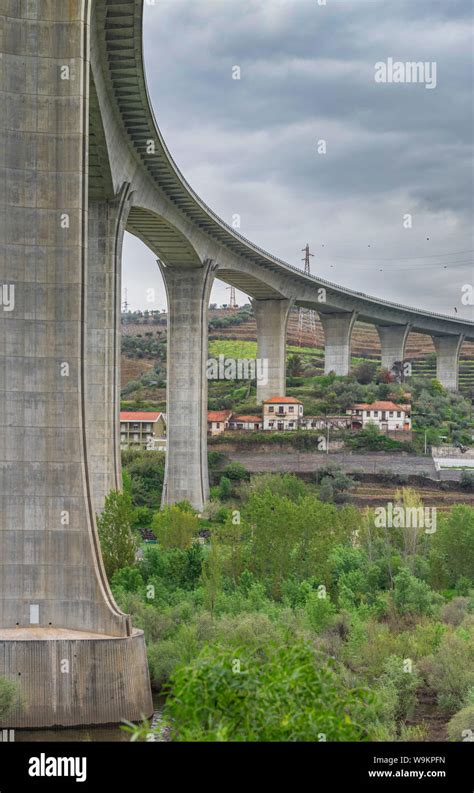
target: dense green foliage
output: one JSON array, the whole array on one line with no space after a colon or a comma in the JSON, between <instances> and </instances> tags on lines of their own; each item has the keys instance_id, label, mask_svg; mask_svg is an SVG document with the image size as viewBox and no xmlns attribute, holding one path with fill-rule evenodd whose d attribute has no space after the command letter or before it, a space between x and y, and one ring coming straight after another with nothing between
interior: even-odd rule
<instances>
[{"instance_id":1,"label":"dense green foliage","mask_svg":"<svg viewBox=\"0 0 474 793\"><path fill-rule=\"evenodd\" d=\"M474 688L473 508L461 505L439 518L436 531L427 534L422 528L379 528L371 512L325 502L319 498L326 471L320 481L308 485L290 474L249 477L240 469L228 471L233 495L212 503L199 519L186 503L166 510L153 521L160 543L145 548L144 559L114 572L112 586L119 604L145 630L153 685L168 692L165 713L170 722L173 740L213 741L308 740L424 740L428 728L417 715L423 690L434 697L445 725L456 712L471 707ZM405 488L397 496L397 504L406 509L421 506L416 492Z\"/></svg>"}]
</instances>

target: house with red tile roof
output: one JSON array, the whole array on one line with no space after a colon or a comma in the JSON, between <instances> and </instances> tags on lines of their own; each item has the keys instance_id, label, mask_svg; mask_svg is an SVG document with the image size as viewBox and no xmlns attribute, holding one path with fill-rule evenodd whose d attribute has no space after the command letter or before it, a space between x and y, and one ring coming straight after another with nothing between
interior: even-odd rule
<instances>
[{"instance_id":1,"label":"house with red tile roof","mask_svg":"<svg viewBox=\"0 0 474 793\"><path fill-rule=\"evenodd\" d=\"M141 447L148 450L166 450L166 423L164 414L160 412L132 411L120 411L120 441L121 449L125 449L135 447Z\"/></svg>"},{"instance_id":2,"label":"house with red tile roof","mask_svg":"<svg viewBox=\"0 0 474 793\"><path fill-rule=\"evenodd\" d=\"M294 431L298 429L300 420L303 416L303 403L299 400L293 397L279 396L275 396L268 399L263 402L263 429L277 431Z\"/></svg>"},{"instance_id":3,"label":"house with red tile roof","mask_svg":"<svg viewBox=\"0 0 474 793\"><path fill-rule=\"evenodd\" d=\"M353 429L358 429L363 428L370 424L376 425L381 432L411 431L411 405L403 404L397 404L391 401L376 401L372 403L361 403L355 404L345 412L351 417L351 425Z\"/></svg>"},{"instance_id":4,"label":"house with red tile roof","mask_svg":"<svg viewBox=\"0 0 474 793\"><path fill-rule=\"evenodd\" d=\"M208 411L207 417L208 427L208 433L212 436L218 435L229 429L229 422L232 415L232 410L223 410L221 411Z\"/></svg>"},{"instance_id":5,"label":"house with red tile roof","mask_svg":"<svg viewBox=\"0 0 474 793\"><path fill-rule=\"evenodd\" d=\"M230 430L236 430L257 431L263 429L263 421L261 416L251 415L232 415L229 426Z\"/></svg>"}]
</instances>

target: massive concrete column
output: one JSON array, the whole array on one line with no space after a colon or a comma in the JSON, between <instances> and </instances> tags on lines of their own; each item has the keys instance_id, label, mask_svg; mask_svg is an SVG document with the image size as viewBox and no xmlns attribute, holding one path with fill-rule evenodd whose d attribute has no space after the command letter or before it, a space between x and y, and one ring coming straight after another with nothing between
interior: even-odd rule
<instances>
[{"instance_id":1,"label":"massive concrete column","mask_svg":"<svg viewBox=\"0 0 474 793\"><path fill-rule=\"evenodd\" d=\"M459 355L463 340L463 335L456 336L432 336L435 347L437 356L437 378L446 389L457 391L459 380Z\"/></svg>"},{"instance_id":2,"label":"massive concrete column","mask_svg":"<svg viewBox=\"0 0 474 793\"><path fill-rule=\"evenodd\" d=\"M351 355L351 337L352 331L356 318L356 312L332 314L326 314L320 311L320 318L325 334L325 373L335 372L336 375L349 375Z\"/></svg>"},{"instance_id":3,"label":"massive concrete column","mask_svg":"<svg viewBox=\"0 0 474 793\"><path fill-rule=\"evenodd\" d=\"M124 230L131 202L128 183L113 200L89 200L88 225L87 323L86 344L87 377L86 422L92 502L96 514L102 511L105 498L112 489L121 490L120 426L119 422L120 400L121 310L121 261Z\"/></svg>"},{"instance_id":4,"label":"massive concrete column","mask_svg":"<svg viewBox=\"0 0 474 793\"><path fill-rule=\"evenodd\" d=\"M168 302L167 396L167 453L162 505L170 504L186 500L200 512L209 497L207 449L207 384L206 368L208 356L208 306L216 265L207 260L202 267L180 267L159 265L164 279Z\"/></svg>"},{"instance_id":5,"label":"massive concrete column","mask_svg":"<svg viewBox=\"0 0 474 793\"><path fill-rule=\"evenodd\" d=\"M395 361L404 361L406 341L410 330L410 325L406 324L401 326L383 326L377 325L377 329L381 344L381 363L382 367L391 371Z\"/></svg>"},{"instance_id":6,"label":"massive concrete column","mask_svg":"<svg viewBox=\"0 0 474 793\"><path fill-rule=\"evenodd\" d=\"M108 722L150 714L152 707L142 632L132 630L129 618L118 609L110 591L102 562L94 519L88 449L87 414L87 241L88 235L87 178L90 3L86 0L47 2L7 2L0 5L0 171L0 281L11 299L7 310L0 305L0 674L21 682L22 704L9 719L9 727ZM132 681L127 671L132 660L137 663L137 673Z\"/></svg>"},{"instance_id":7,"label":"massive concrete column","mask_svg":"<svg viewBox=\"0 0 474 793\"><path fill-rule=\"evenodd\" d=\"M286 340L288 317L293 301L285 299L252 300L253 310L257 326L257 356L261 361L265 361L268 368L268 377L267 382L257 382L257 402L261 403L265 400L274 396L284 396L286 392Z\"/></svg>"}]
</instances>

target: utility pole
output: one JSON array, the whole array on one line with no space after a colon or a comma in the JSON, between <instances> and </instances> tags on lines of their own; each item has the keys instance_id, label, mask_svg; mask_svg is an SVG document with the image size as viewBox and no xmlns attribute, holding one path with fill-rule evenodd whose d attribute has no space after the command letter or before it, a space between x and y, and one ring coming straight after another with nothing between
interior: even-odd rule
<instances>
[{"instance_id":1,"label":"utility pole","mask_svg":"<svg viewBox=\"0 0 474 793\"><path fill-rule=\"evenodd\" d=\"M302 347L303 337L306 330L309 333L314 343L316 342L316 311L304 307L300 307L298 317L298 346ZM304 274L311 275L310 261L310 257L314 257L314 254L310 253L310 248L308 243L305 248L301 251L305 253L305 257L301 260L304 262Z\"/></svg>"}]
</instances>

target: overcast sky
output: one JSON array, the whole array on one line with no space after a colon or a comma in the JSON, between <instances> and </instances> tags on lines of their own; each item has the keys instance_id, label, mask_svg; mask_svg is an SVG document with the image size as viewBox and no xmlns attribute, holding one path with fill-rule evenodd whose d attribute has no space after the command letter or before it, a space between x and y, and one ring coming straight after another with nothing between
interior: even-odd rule
<instances>
[{"instance_id":1,"label":"overcast sky","mask_svg":"<svg viewBox=\"0 0 474 793\"><path fill-rule=\"evenodd\" d=\"M148 83L156 116L172 155L193 189L229 224L237 213L241 218L241 233L268 251L294 265L303 266L301 250L308 241L314 254L311 271L337 283L391 300L446 313L473 318L474 310L461 304L462 285L474 282L473 249L473 109L472 0L328 0L321 7L316 0L154 0L145 12L145 51ZM153 254L127 234L124 251L124 280L131 308L164 308L167 302ZM402 62L419 61L436 64L436 88L427 88L425 83L376 83L374 65L389 58ZM212 299L220 303L229 300L224 284L216 285ZM156 303L147 304L145 289L156 287ZM326 154L318 153L318 141L326 141ZM406 214L412 215L412 228L403 227ZM232 79L234 66L240 67L241 80Z\"/></svg>"}]
</instances>

